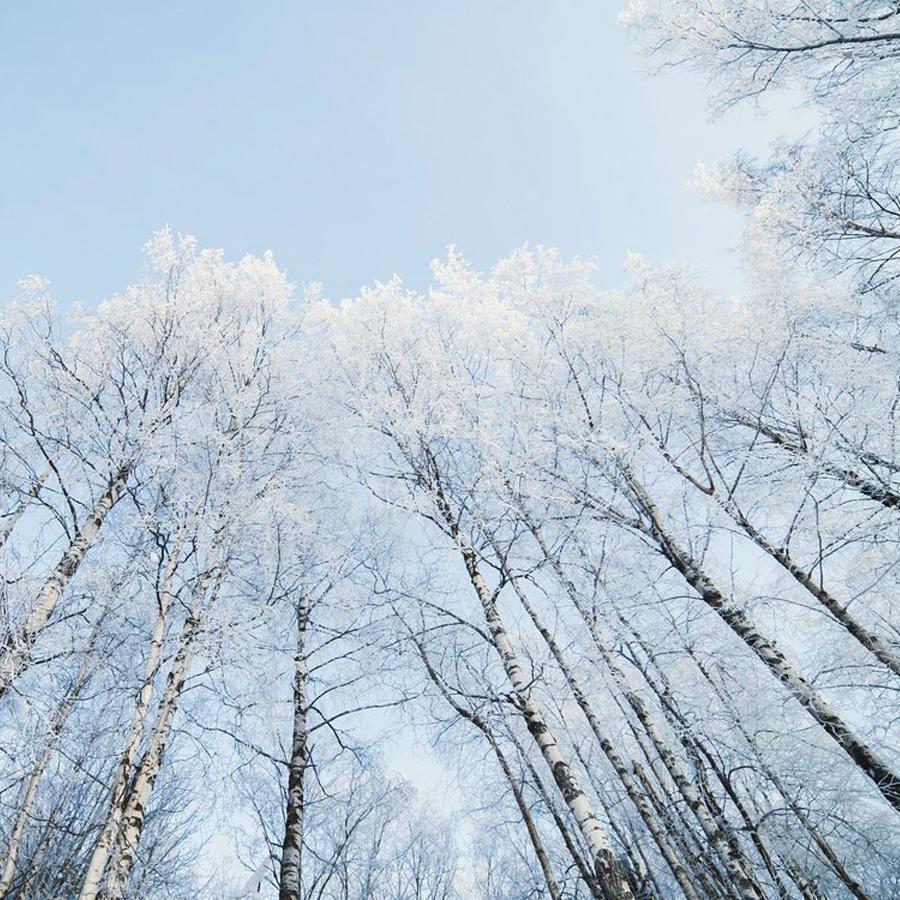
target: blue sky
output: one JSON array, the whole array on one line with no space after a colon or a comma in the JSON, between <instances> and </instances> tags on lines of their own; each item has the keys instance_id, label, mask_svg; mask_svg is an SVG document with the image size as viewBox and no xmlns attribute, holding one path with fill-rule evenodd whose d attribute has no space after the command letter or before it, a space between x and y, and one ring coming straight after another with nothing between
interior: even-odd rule
<instances>
[{"instance_id":1,"label":"blue sky","mask_svg":"<svg viewBox=\"0 0 900 900\"><path fill-rule=\"evenodd\" d=\"M429 261L453 241L481 268L525 241L557 246L566 254L597 255L604 279L615 281L626 249L639 250L650 258L686 258L703 265L718 286L730 286L734 259L725 252L738 236L738 217L695 198L685 184L696 160L726 156L741 146L764 149L779 120L760 122L747 110L710 124L701 80L679 70L655 79L616 19L619 3L602 0L517 0L286 2L115 3L7 3L0 19L0 172L0 297L14 294L17 278L32 272L47 276L60 301L101 299L137 278L144 240L165 223L233 256L270 249L294 281L321 280L332 298L354 293L361 284L398 273L416 287L427 284Z\"/></svg>"}]
</instances>

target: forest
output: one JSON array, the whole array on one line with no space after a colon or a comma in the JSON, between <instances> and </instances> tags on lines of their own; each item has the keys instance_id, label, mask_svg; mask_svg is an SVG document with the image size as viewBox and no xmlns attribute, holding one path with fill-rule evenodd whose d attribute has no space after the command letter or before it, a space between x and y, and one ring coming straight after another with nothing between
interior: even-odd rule
<instances>
[{"instance_id":1,"label":"forest","mask_svg":"<svg viewBox=\"0 0 900 900\"><path fill-rule=\"evenodd\" d=\"M274 897L284 900L889 900L900 896L900 325L900 5L892 0L633 0L619 18L658 79L677 64L702 73L714 114L786 93L817 122L803 141L697 169L697 189L741 212L743 293L722 297L692 266L630 257L621 287L600 286L593 262L526 245L482 273L452 246L423 292L391 279L336 302L318 284L291 284L271 254L232 260L166 228L150 238L141 277L117 295L90 305L55 305L45 280L30 275L0 312L0 900ZM430 798L416 788L437 764L445 789Z\"/></svg>"}]
</instances>

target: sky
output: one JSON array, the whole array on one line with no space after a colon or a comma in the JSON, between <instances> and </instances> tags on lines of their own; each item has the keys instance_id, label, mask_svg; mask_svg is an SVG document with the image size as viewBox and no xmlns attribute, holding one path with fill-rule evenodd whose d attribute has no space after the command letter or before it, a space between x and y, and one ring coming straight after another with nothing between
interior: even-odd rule
<instances>
[{"instance_id":1,"label":"sky","mask_svg":"<svg viewBox=\"0 0 900 900\"><path fill-rule=\"evenodd\" d=\"M0 298L12 296L25 274L47 276L59 302L96 302L138 279L145 240L165 224L236 257L269 249L294 282L322 281L327 297L354 295L361 285L398 274L414 288L428 285L429 262L453 243L481 270L524 242L558 247L564 254L597 257L600 278L615 283L629 249L655 260L676 258L695 262L721 290L734 285L739 216L695 196L686 183L697 160L727 158L739 147L761 152L781 126L794 127L790 112L760 120L747 108L710 122L703 80L682 69L651 77L649 64L616 20L617 0L459 0L449 3L402 0L337 0L333 2L200 0L163 4L46 2L6 4L0 16L0 173Z\"/></svg>"}]
</instances>

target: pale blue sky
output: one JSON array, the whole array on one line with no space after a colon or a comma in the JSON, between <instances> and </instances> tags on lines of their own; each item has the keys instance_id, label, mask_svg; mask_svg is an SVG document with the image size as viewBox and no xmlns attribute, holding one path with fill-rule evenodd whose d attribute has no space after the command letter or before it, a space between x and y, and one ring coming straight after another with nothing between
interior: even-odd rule
<instances>
[{"instance_id":1,"label":"pale blue sky","mask_svg":"<svg viewBox=\"0 0 900 900\"><path fill-rule=\"evenodd\" d=\"M706 265L717 283L728 286L731 261L723 252L737 237L737 217L695 198L684 184L697 159L727 155L739 146L764 147L774 133L770 121L760 126L749 110L709 124L702 81L681 71L653 79L615 17L621 3L604 0L417 0L319 2L188 0L179 3L55 2L6 4L0 16L0 172L0 296L9 296L25 273L49 276L59 300L97 300L136 279L144 240L165 223L233 256L270 249L293 280L321 280L329 297L345 296L364 283L398 273L418 287L427 283L427 263L453 241L481 268L524 241L556 245L567 254L598 255L604 276L614 281L627 248L654 258L684 257Z\"/></svg>"}]
</instances>

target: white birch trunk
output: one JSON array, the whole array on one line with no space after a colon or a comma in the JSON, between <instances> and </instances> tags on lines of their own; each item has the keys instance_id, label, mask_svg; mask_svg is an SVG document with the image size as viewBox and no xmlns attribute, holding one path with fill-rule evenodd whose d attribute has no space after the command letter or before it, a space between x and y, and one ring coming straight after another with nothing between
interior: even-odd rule
<instances>
[{"instance_id":1,"label":"white birch trunk","mask_svg":"<svg viewBox=\"0 0 900 900\"><path fill-rule=\"evenodd\" d=\"M710 498L735 522L754 544L770 556L822 605L839 624L858 642L896 675L900 676L900 655L893 646L859 622L842 603L821 585L812 579L805 570L795 563L787 550L776 546L753 525L735 501L729 496L723 496L711 478L708 484L701 484L672 457L659 437L654 435L655 441L663 457L686 482Z\"/></svg>"},{"instance_id":2,"label":"white birch trunk","mask_svg":"<svg viewBox=\"0 0 900 900\"><path fill-rule=\"evenodd\" d=\"M513 585L520 601L550 650L578 705L585 717L604 754L619 778L627 794L637 809L645 825L685 896L691 900L701 900L688 874L660 824L654 811L640 787L635 781L628 766L603 731L593 707L574 675L557 643L548 630L544 627L531 604L513 579ZM755 892L748 897L757 900L758 896Z\"/></svg>"},{"instance_id":3,"label":"white birch trunk","mask_svg":"<svg viewBox=\"0 0 900 900\"><path fill-rule=\"evenodd\" d=\"M509 681L518 698L528 730L540 751L566 804L578 825L590 853L597 878L610 894L622 900L633 900L633 893L614 853L608 837L556 740L540 709L533 698L529 682L500 616L490 592L478 568L476 554L472 548L460 540L457 526L451 516L452 527L455 531L470 580L481 603L485 620Z\"/></svg>"},{"instance_id":4,"label":"white birch trunk","mask_svg":"<svg viewBox=\"0 0 900 900\"><path fill-rule=\"evenodd\" d=\"M720 505L757 546L778 562L807 592L817 600L848 633L896 675L900 677L900 657L894 648L880 637L860 623L841 602L822 586L818 584L800 567L794 561L786 551L775 546L753 526L745 516L731 504L720 500Z\"/></svg>"},{"instance_id":5,"label":"white birch trunk","mask_svg":"<svg viewBox=\"0 0 900 900\"><path fill-rule=\"evenodd\" d=\"M195 593L195 602L184 623L178 649L167 677L165 689L161 698L148 745L128 790L118 832L112 849L103 896L110 900L122 900L133 866L146 819L146 814L153 790L163 764L165 751L171 734L174 719L193 658L194 645L200 633L202 616L216 600L225 572L222 565L206 600L206 585L213 574L209 571Z\"/></svg>"},{"instance_id":6,"label":"white birch trunk","mask_svg":"<svg viewBox=\"0 0 900 900\"><path fill-rule=\"evenodd\" d=\"M761 769L799 822L807 831L842 883L857 900L869 900L869 896L860 884L848 871L831 846L794 797L779 775L767 764L755 738L746 727L737 711L733 710L736 727L753 753ZM702 675L714 692L724 708L731 710L733 705L701 660L696 655L689 647L688 653Z\"/></svg>"},{"instance_id":7,"label":"white birch trunk","mask_svg":"<svg viewBox=\"0 0 900 900\"><path fill-rule=\"evenodd\" d=\"M542 872L547 888L552 900L561 900L562 894L554 875L545 849L523 793L495 736L484 720L473 711L461 705L448 690L445 684L432 665L421 642L412 637L428 674L430 678L446 701L460 717L472 724L485 738L493 752L512 792Z\"/></svg>"},{"instance_id":8,"label":"white birch trunk","mask_svg":"<svg viewBox=\"0 0 900 900\"><path fill-rule=\"evenodd\" d=\"M71 581L99 533L104 521L118 499L131 471L131 464L124 464L109 481L106 489L94 506L87 521L83 524L40 591L35 604L24 625L19 632L10 636L0 654L0 698L17 678L30 666L32 647L49 620L66 588Z\"/></svg>"},{"instance_id":9,"label":"white birch trunk","mask_svg":"<svg viewBox=\"0 0 900 900\"><path fill-rule=\"evenodd\" d=\"M551 900L562 900L562 894L552 869L550 862L531 812L520 787L516 782L514 774L495 738L489 731L484 730L496 758L511 790L543 875Z\"/></svg>"},{"instance_id":10,"label":"white birch trunk","mask_svg":"<svg viewBox=\"0 0 900 900\"><path fill-rule=\"evenodd\" d=\"M152 634L140 688L138 692L124 749L117 768L110 794L106 819L96 842L78 900L93 900L97 897L111 853L114 839L118 831L124 814L127 786L144 732L153 694L153 684L159 670L162 648L169 614L174 597L173 581L183 544L186 528L180 530L164 573L159 599L159 607Z\"/></svg>"},{"instance_id":11,"label":"white birch trunk","mask_svg":"<svg viewBox=\"0 0 900 900\"><path fill-rule=\"evenodd\" d=\"M32 503L39 495L44 485L53 473L53 467L48 464L36 478L28 492L18 505L7 518L0 532L0 550L6 544L15 526L22 517Z\"/></svg>"},{"instance_id":12,"label":"white birch trunk","mask_svg":"<svg viewBox=\"0 0 900 900\"><path fill-rule=\"evenodd\" d=\"M631 488L649 520L648 535L656 542L664 556L701 598L787 689L821 727L846 753L875 785L884 798L895 810L900 811L900 778L837 714L771 642L759 632L740 608L720 590L682 547L666 531L657 508L631 472L623 470Z\"/></svg>"},{"instance_id":13,"label":"white birch trunk","mask_svg":"<svg viewBox=\"0 0 900 900\"><path fill-rule=\"evenodd\" d=\"M18 857L26 831L28 823L31 818L39 785L65 724L74 708L83 689L89 679L93 651L98 631L96 629L80 666L74 682L59 706L51 723L46 743L30 775L6 848L6 856L0 876L0 900L4 900L8 896L15 874Z\"/></svg>"},{"instance_id":14,"label":"white birch trunk","mask_svg":"<svg viewBox=\"0 0 900 900\"><path fill-rule=\"evenodd\" d=\"M723 863L740 895L747 900L756 900L760 895L751 876L746 858L729 843L720 823L709 809L663 733L644 700L616 659L609 641L596 619L585 606L574 584L566 575L559 559L549 548L538 528L526 517L527 525L569 598L586 623L593 642L600 654L617 687L636 716L676 786L701 827L705 836ZM527 601L522 599L528 612Z\"/></svg>"},{"instance_id":15,"label":"white birch trunk","mask_svg":"<svg viewBox=\"0 0 900 900\"><path fill-rule=\"evenodd\" d=\"M575 843L569 827L562 819L540 776L527 753L513 733L509 733L507 737L517 749L522 765L531 777L531 783L553 820L557 830L572 859L589 889L591 896L599 900L607 900L607 894L597 880L596 874L590 870L581 850ZM592 778L590 768L575 744L574 752L591 780L599 797L602 793ZM615 830L615 825L611 819L611 827Z\"/></svg>"},{"instance_id":16,"label":"white birch trunk","mask_svg":"<svg viewBox=\"0 0 900 900\"><path fill-rule=\"evenodd\" d=\"M436 482L432 497L440 517L445 521L460 550L471 583L478 597L495 649L500 657L507 677L516 694L527 728L552 774L559 790L576 822L589 850L596 875L603 888L621 900L634 900L634 896L606 833L556 740L547 722L532 695L530 684L497 609L493 598L479 570L475 550L462 536L459 526L440 485L437 463L430 451L426 448L426 456L434 472ZM431 478L424 476L422 481L427 485Z\"/></svg>"},{"instance_id":17,"label":"white birch trunk","mask_svg":"<svg viewBox=\"0 0 900 900\"><path fill-rule=\"evenodd\" d=\"M307 685L308 671L306 643L309 614L308 596L301 592L297 605L297 641L294 670L292 747L289 768L285 825L280 866L279 889L279 900L299 900L301 888L301 860L305 805L304 781L307 762Z\"/></svg>"},{"instance_id":18,"label":"white birch trunk","mask_svg":"<svg viewBox=\"0 0 900 900\"><path fill-rule=\"evenodd\" d=\"M703 402L714 406L726 419L738 424L764 437L790 454L803 459L809 467L826 473L864 496L888 509L895 510L900 509L900 495L885 482L873 481L846 467L828 462L811 453L809 449L778 429L762 421L725 407L707 395L703 395ZM871 454L863 453L857 457L862 462L873 462L884 465L884 461ZM694 396L698 396L696 388L689 382L683 386L688 388Z\"/></svg>"},{"instance_id":19,"label":"white birch trunk","mask_svg":"<svg viewBox=\"0 0 900 900\"><path fill-rule=\"evenodd\" d=\"M143 830L147 807L162 766L165 751L180 697L192 660L194 643L199 632L199 619L196 612L190 612L185 622L178 650L169 673L149 743L129 790L121 817L121 826L116 836L104 894L110 900L121 900L125 892Z\"/></svg>"}]
</instances>

